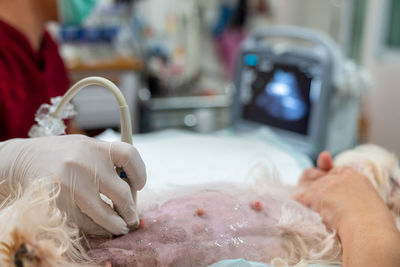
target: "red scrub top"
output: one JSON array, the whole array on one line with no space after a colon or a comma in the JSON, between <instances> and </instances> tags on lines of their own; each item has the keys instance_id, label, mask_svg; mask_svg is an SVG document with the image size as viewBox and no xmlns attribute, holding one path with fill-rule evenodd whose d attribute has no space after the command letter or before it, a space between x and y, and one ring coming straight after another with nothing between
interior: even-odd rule
<instances>
[{"instance_id":1,"label":"red scrub top","mask_svg":"<svg viewBox=\"0 0 400 267\"><path fill-rule=\"evenodd\" d=\"M14 28L0 20L0 140L4 140L12 138L25 138L30 128L34 123L34 115L39 106L44 103L49 103L51 97L53 97L64 94L69 86L69 81L65 67L59 54L57 45L46 31L44 35L39 51L34 51L29 42L23 34Z\"/></svg>"}]
</instances>

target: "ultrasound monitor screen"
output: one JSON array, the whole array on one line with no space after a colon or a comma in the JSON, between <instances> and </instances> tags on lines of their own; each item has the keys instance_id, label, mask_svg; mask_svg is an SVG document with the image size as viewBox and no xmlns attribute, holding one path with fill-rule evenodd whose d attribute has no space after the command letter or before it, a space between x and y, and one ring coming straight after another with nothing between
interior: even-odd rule
<instances>
[{"instance_id":1,"label":"ultrasound monitor screen","mask_svg":"<svg viewBox=\"0 0 400 267\"><path fill-rule=\"evenodd\" d=\"M244 103L242 117L247 120L283 129L304 135L308 135L308 127L311 109L310 94L310 89L312 81L312 75L306 70L302 70L298 65L274 64L269 68L261 70L255 67L251 67L245 71L254 71L252 77L254 77L250 83L251 97Z\"/></svg>"}]
</instances>

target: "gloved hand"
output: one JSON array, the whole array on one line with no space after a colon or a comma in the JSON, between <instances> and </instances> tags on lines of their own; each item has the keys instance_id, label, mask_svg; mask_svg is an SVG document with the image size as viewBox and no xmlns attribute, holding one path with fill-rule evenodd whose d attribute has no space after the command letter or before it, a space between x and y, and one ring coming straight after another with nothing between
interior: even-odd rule
<instances>
[{"instance_id":1,"label":"gloved hand","mask_svg":"<svg viewBox=\"0 0 400 267\"><path fill-rule=\"evenodd\" d=\"M34 179L49 179L60 183L61 191L56 201L59 208L67 213L69 219L76 223L80 229L87 233L104 235L111 233L116 235L127 234L130 228L134 228L139 223L134 200L136 192L144 187L146 180L146 173L145 166L137 150L131 145L120 142L105 142L80 135L67 135L63 136L46 137L27 139L15 139L0 143L0 202L8 197L19 184L24 188ZM120 178L117 174L114 166L122 167L127 174L129 184ZM115 210L113 209L101 199L100 192L112 200Z\"/></svg>"}]
</instances>

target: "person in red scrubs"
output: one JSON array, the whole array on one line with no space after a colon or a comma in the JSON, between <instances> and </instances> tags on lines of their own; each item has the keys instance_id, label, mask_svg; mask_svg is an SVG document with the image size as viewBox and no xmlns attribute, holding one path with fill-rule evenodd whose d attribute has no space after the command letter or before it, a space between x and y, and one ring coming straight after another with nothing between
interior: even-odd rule
<instances>
[{"instance_id":1,"label":"person in red scrubs","mask_svg":"<svg viewBox=\"0 0 400 267\"><path fill-rule=\"evenodd\" d=\"M45 26L48 21L54 21L58 19L57 4L56 0L23 1L19 0L0 0L0 141L15 138L25 138L30 128L34 123L35 112L42 103L49 103L50 98L64 94L69 87L70 83L62 60L59 54L57 45L46 30Z\"/></svg>"},{"instance_id":2,"label":"person in red scrubs","mask_svg":"<svg viewBox=\"0 0 400 267\"><path fill-rule=\"evenodd\" d=\"M136 228L139 222L134 199L137 190L143 189L146 179L146 172L144 163L136 149L131 145L120 142L109 143L80 135L69 135L53 137L26 138L30 128L34 123L35 112L42 103L50 102L50 98L64 94L69 86L68 77L56 44L45 28L47 22L61 19L63 23L79 24L97 2L96 0L0 0L0 142L0 195L0 203L4 204L15 192L14 185L18 184L22 187L31 185L34 179L44 179L60 184L60 192L57 198L57 207L67 214L68 218L86 233L122 235ZM128 184L117 175L114 166L123 166L128 178ZM118 213L101 200L100 191L111 198Z\"/></svg>"}]
</instances>

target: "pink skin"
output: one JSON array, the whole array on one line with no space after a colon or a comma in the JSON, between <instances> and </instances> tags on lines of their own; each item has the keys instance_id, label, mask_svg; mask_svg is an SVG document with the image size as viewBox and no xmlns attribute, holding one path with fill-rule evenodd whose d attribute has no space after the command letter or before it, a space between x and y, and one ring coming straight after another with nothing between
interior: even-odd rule
<instances>
[{"instance_id":1,"label":"pink skin","mask_svg":"<svg viewBox=\"0 0 400 267\"><path fill-rule=\"evenodd\" d=\"M315 220L316 213L311 214L309 209L289 199L284 200L268 196L255 196L251 194L237 196L237 194L213 190L211 191L203 191L170 200L161 205L147 209L140 215L146 222L146 226L124 236L111 240L89 239L91 247L90 255L96 260L101 262L110 261L115 266L190 266L205 266L224 259L243 258L250 260L268 263L277 256L286 257L288 252L283 248L284 237L281 232L276 226L280 217L282 204L297 210L309 220ZM263 209L255 211L251 205L255 200ZM199 213L199 205L203 213Z\"/></svg>"},{"instance_id":2,"label":"pink skin","mask_svg":"<svg viewBox=\"0 0 400 267\"><path fill-rule=\"evenodd\" d=\"M90 239L91 249L90 254L100 262L110 261L114 266L187 266L189 261L193 266L205 266L223 259L240 258L268 263L272 259L278 256L285 258L284 239L289 237L282 235L276 225L280 218L282 205L288 205L301 213L304 220L315 223L315 213L304 206L310 207L320 213L327 225L337 230L343 246L343 263L345 267L400 266L400 255L397 250L400 246L400 237L390 213L374 188L365 177L348 168L334 169L332 157L326 151L318 157L317 167L306 170L300 180L295 198L305 206L290 200L268 196L256 197L249 193L229 194L218 191L204 191L184 197L178 197L163 204L146 210L141 215L147 226L125 236L110 240ZM252 206L258 202L261 209L256 209ZM199 206L204 213L200 216L198 212Z\"/></svg>"},{"instance_id":3,"label":"pink skin","mask_svg":"<svg viewBox=\"0 0 400 267\"><path fill-rule=\"evenodd\" d=\"M283 206L296 210L301 214L305 222L315 222L318 215L302 205L286 197L258 196L251 192L247 192L242 189L237 192L228 190L230 194L215 190L208 190L172 199L161 205L144 210L140 216L147 225L125 236L110 240L90 238L91 248L90 254L98 261L108 261L117 266L187 266L189 259L192 266L206 266L220 260L241 257L249 260L269 263L274 258L287 256L285 248L285 238L291 238L276 227L281 215L281 210ZM324 175L332 165L332 160L329 154L324 153L320 160L319 164L323 170L310 170L316 176ZM305 182L310 183L309 177L304 176Z\"/></svg>"}]
</instances>

